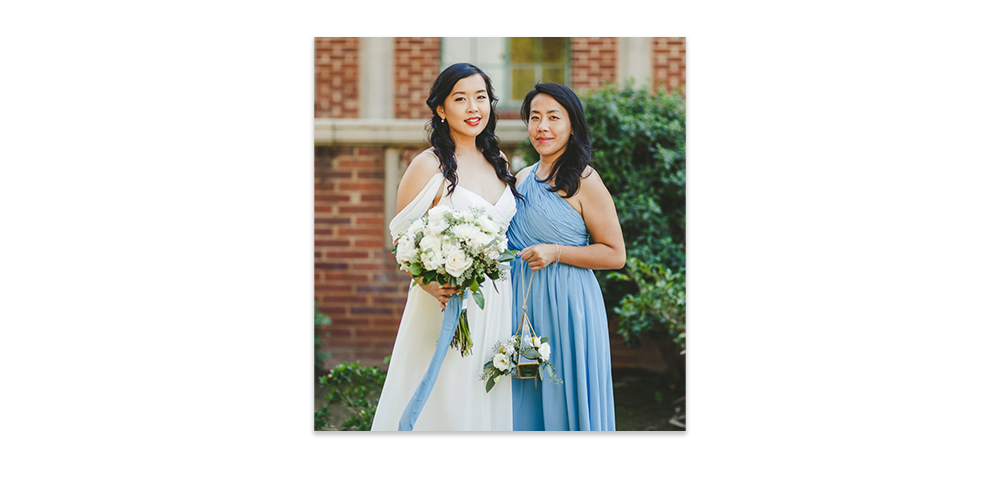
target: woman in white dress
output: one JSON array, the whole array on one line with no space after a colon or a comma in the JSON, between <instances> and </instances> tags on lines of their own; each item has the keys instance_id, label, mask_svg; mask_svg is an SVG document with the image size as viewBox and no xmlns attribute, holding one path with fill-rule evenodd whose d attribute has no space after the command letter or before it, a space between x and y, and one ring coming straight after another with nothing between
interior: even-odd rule
<instances>
[{"instance_id":1,"label":"woman in white dress","mask_svg":"<svg viewBox=\"0 0 1000 491\"><path fill-rule=\"evenodd\" d=\"M402 176L397 195L397 214L389 225L394 237L434 206L441 204L457 209L480 207L498 224L506 228L516 211L515 179L494 133L496 124L495 107L497 102L488 76L472 64L460 63L446 68L438 77L426 102L432 113L430 142L433 147L416 156ZM511 386L509 378L503 379L487 394L479 377L496 341L510 338L512 290L509 281L496 281L496 289L489 283L480 289L486 300L482 310L472 301L466 301L470 333L473 341L472 353L464 358L455 349L448 349L433 389L412 429L427 431L512 431ZM373 422L372 431L396 431L404 411L430 364L449 297L458 292L449 286L433 282L427 286L411 286L393 349L386 379Z\"/></svg>"}]
</instances>

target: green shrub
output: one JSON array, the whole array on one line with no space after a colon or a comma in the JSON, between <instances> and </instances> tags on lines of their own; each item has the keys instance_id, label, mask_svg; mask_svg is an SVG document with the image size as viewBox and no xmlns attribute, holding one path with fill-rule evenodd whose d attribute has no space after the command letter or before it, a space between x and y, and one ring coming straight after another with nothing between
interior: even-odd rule
<instances>
[{"instance_id":1,"label":"green shrub","mask_svg":"<svg viewBox=\"0 0 1000 491\"><path fill-rule=\"evenodd\" d=\"M661 265L643 263L639 258L629 257L624 273L612 272L609 276L613 279L633 283L637 288L638 292L626 294L613 311L620 316L618 333L623 336L626 343L633 343L644 334L650 333L654 336L663 336L679 346L682 351L686 349L686 294L685 275L673 272Z\"/></svg>"},{"instance_id":2,"label":"green shrub","mask_svg":"<svg viewBox=\"0 0 1000 491\"><path fill-rule=\"evenodd\" d=\"M647 88L634 89L630 84L619 90L612 84L590 92L581 97L591 132L593 163L614 199L626 244L628 256L637 258L648 264L661 264L674 271L682 272L685 268L685 223L686 147L684 102L679 93L669 94L662 90L652 94ZM625 292L613 289L609 301L614 306Z\"/></svg>"},{"instance_id":3,"label":"green shrub","mask_svg":"<svg viewBox=\"0 0 1000 491\"><path fill-rule=\"evenodd\" d=\"M346 430L369 431L371 427L381 391L387 373L376 366L362 367L358 361L352 364L341 363L319 378L320 388L328 392L323 396L326 402L315 414L314 429L318 431L329 427L330 405L341 404L354 414L339 425L339 429ZM390 359L386 358L387 365Z\"/></svg>"},{"instance_id":4,"label":"green shrub","mask_svg":"<svg viewBox=\"0 0 1000 491\"><path fill-rule=\"evenodd\" d=\"M314 332L315 344L314 350L315 356L315 370L317 374L322 373L324 369L325 361L330 355L327 353L322 352L322 340L320 336L322 330L321 326L333 324L330 317L321 312L318 307L318 301L314 300L315 322Z\"/></svg>"}]
</instances>

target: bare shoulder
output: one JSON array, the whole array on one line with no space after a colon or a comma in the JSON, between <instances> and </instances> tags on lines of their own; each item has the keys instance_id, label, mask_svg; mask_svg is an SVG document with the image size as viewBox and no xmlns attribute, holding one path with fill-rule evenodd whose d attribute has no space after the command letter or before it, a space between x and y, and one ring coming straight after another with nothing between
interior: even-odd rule
<instances>
[{"instance_id":1,"label":"bare shoulder","mask_svg":"<svg viewBox=\"0 0 1000 491\"><path fill-rule=\"evenodd\" d=\"M602 190L607 191L606 187L601 177L597 171L590 166L587 166L581 176L581 190L586 192L587 191Z\"/></svg>"},{"instance_id":2,"label":"bare shoulder","mask_svg":"<svg viewBox=\"0 0 1000 491\"><path fill-rule=\"evenodd\" d=\"M421 188L427 183L434 174L440 172L439 165L439 161L432 151L424 151L416 156L408 166L403 175L400 182L400 186L417 186Z\"/></svg>"},{"instance_id":3,"label":"bare shoulder","mask_svg":"<svg viewBox=\"0 0 1000 491\"><path fill-rule=\"evenodd\" d=\"M527 166L519 171L516 175L516 184L518 185L523 182L524 179L528 177L531 171L532 166Z\"/></svg>"},{"instance_id":4,"label":"bare shoulder","mask_svg":"<svg viewBox=\"0 0 1000 491\"><path fill-rule=\"evenodd\" d=\"M589 202L607 202L611 197L610 193L598 172L591 167L589 165L584 171L581 177L580 190L580 199Z\"/></svg>"}]
</instances>

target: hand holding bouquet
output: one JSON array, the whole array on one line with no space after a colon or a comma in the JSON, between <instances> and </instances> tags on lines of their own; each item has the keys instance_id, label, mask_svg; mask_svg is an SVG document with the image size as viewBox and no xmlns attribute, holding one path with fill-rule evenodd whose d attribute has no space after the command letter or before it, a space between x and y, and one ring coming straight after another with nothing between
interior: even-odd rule
<instances>
[{"instance_id":1,"label":"hand holding bouquet","mask_svg":"<svg viewBox=\"0 0 1000 491\"><path fill-rule=\"evenodd\" d=\"M471 295L481 309L485 307L485 300L479 289L488 277L492 280L506 279L507 271L501 268L501 263L512 261L515 257L515 251L507 250L506 228L496 224L486 213L484 208L472 208L465 210L455 210L442 204L433 208L424 216L414 221L408 229L400 234L393 250L401 270L408 271L413 277L415 284L426 285L436 280L441 285L449 284L459 290L459 296L463 296L466 290L472 291ZM464 356L471 354L472 343L468 327L467 310L463 308L451 345Z\"/></svg>"}]
</instances>

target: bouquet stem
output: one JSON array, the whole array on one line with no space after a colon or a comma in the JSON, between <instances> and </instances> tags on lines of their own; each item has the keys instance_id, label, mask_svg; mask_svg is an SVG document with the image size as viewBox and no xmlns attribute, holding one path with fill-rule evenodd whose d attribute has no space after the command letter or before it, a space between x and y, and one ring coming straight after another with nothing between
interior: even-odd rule
<instances>
[{"instance_id":1,"label":"bouquet stem","mask_svg":"<svg viewBox=\"0 0 1000 491\"><path fill-rule=\"evenodd\" d=\"M464 357L472 354L472 347L473 345L469 328L467 313L467 309L463 309L460 315L458 324L450 346L460 352L460 355Z\"/></svg>"}]
</instances>

